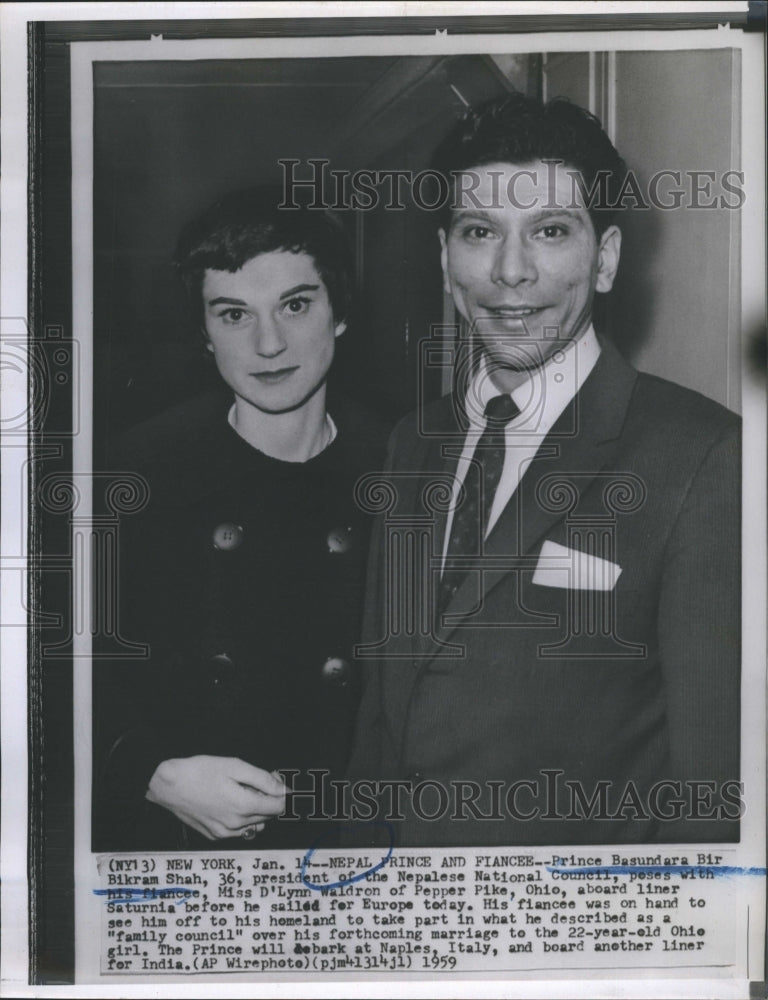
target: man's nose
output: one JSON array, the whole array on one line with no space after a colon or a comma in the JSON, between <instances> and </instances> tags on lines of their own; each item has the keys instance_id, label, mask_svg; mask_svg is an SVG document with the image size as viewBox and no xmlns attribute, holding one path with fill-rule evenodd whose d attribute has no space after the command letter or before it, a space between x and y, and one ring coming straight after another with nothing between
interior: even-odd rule
<instances>
[{"instance_id":1,"label":"man's nose","mask_svg":"<svg viewBox=\"0 0 768 1000\"><path fill-rule=\"evenodd\" d=\"M266 358L276 357L286 349L286 341L279 324L271 317L266 318L260 318L256 326L255 335L256 350L259 355Z\"/></svg>"},{"instance_id":2,"label":"man's nose","mask_svg":"<svg viewBox=\"0 0 768 1000\"><path fill-rule=\"evenodd\" d=\"M515 237L506 237L499 245L494 258L491 274L492 282L497 283L502 283L512 287L516 286L522 282L536 280L537 272L532 255L522 239Z\"/></svg>"}]
</instances>

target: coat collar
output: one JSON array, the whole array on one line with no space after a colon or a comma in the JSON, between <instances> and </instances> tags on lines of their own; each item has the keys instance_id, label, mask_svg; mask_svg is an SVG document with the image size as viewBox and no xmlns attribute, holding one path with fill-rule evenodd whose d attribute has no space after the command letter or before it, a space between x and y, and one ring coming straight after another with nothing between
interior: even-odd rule
<instances>
[{"instance_id":1,"label":"coat collar","mask_svg":"<svg viewBox=\"0 0 768 1000\"><path fill-rule=\"evenodd\" d=\"M135 428L125 436L112 465L140 473L149 483L153 502L172 507L186 507L235 485L252 469L274 477L291 476L297 471L293 465L265 455L240 438L227 422L232 395L219 391L213 391L184 402ZM336 396L332 403L332 413L339 432L336 441L316 458L329 463L329 472L339 464L351 470L377 466L381 461L389 427L374 415L344 397ZM342 448L336 446L341 438Z\"/></svg>"}]
</instances>

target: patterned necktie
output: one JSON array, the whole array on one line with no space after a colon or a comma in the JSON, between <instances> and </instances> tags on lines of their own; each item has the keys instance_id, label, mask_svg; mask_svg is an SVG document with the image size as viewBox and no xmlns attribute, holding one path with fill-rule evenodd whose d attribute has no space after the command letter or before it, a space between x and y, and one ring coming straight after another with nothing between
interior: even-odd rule
<instances>
[{"instance_id":1,"label":"patterned necktie","mask_svg":"<svg viewBox=\"0 0 768 1000\"><path fill-rule=\"evenodd\" d=\"M505 429L507 424L519 414L520 410L509 395L494 396L485 407L486 426L478 441L463 483L463 498L454 511L445 566L438 592L437 610L442 613L468 573L469 567L458 565L451 567L451 561L458 557L473 557L476 561L480 553L496 491L502 474L505 452Z\"/></svg>"}]
</instances>

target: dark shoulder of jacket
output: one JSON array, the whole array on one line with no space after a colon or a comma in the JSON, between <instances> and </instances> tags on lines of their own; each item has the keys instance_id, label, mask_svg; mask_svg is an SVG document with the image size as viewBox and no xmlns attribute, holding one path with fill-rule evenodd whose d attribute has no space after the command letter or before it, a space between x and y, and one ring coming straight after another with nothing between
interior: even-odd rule
<instances>
[{"instance_id":1,"label":"dark shoulder of jacket","mask_svg":"<svg viewBox=\"0 0 768 1000\"><path fill-rule=\"evenodd\" d=\"M741 426L741 417L721 404L694 390L651 374L639 372L633 396L633 406L637 420L663 425L668 435L691 441L698 441L707 446L722 438L739 434Z\"/></svg>"},{"instance_id":2,"label":"dark shoulder of jacket","mask_svg":"<svg viewBox=\"0 0 768 1000\"><path fill-rule=\"evenodd\" d=\"M456 398L451 393L430 401L408 413L397 422L390 436L387 450L389 454L416 446L419 442L437 435L442 436L447 433L455 433L461 424L457 412Z\"/></svg>"},{"instance_id":3,"label":"dark shoulder of jacket","mask_svg":"<svg viewBox=\"0 0 768 1000\"><path fill-rule=\"evenodd\" d=\"M373 468L383 461L389 436L392 429L392 420L354 400L335 392L333 397L328 399L328 410L338 429L339 435L344 441L347 449L360 455L365 464Z\"/></svg>"},{"instance_id":4,"label":"dark shoulder of jacket","mask_svg":"<svg viewBox=\"0 0 768 1000\"><path fill-rule=\"evenodd\" d=\"M145 474L166 468L169 462L176 464L199 453L200 442L207 439L225 423L228 410L231 405L231 397L219 391L210 391L184 401L129 429L118 440L110 456L110 463L113 468L124 468L141 472Z\"/></svg>"}]
</instances>

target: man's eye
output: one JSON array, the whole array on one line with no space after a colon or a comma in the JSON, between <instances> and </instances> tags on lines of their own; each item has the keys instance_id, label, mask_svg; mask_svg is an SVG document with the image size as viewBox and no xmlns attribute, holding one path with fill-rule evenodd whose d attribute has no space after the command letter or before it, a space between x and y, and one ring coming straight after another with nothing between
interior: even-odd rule
<instances>
[{"instance_id":1,"label":"man's eye","mask_svg":"<svg viewBox=\"0 0 768 1000\"><path fill-rule=\"evenodd\" d=\"M559 224L550 224L543 227L539 230L539 234L546 239L552 239L561 237L568 234L568 230L563 226Z\"/></svg>"},{"instance_id":2,"label":"man's eye","mask_svg":"<svg viewBox=\"0 0 768 1000\"><path fill-rule=\"evenodd\" d=\"M491 230L489 227L480 225L472 225L465 228L463 232L464 237L476 241L482 241L487 239L493 235Z\"/></svg>"},{"instance_id":3,"label":"man's eye","mask_svg":"<svg viewBox=\"0 0 768 1000\"><path fill-rule=\"evenodd\" d=\"M284 307L287 312L292 315L299 315L307 311L312 300L303 296L297 296L290 299L286 302Z\"/></svg>"}]
</instances>

